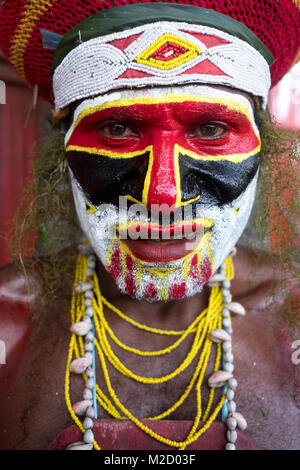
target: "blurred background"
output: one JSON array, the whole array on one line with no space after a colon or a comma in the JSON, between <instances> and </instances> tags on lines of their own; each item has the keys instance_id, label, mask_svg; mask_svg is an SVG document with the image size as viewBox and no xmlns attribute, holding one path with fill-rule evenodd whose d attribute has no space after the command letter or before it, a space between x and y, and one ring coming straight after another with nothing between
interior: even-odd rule
<instances>
[{"instance_id":1,"label":"blurred background","mask_svg":"<svg viewBox=\"0 0 300 470\"><path fill-rule=\"evenodd\" d=\"M0 199L0 267L10 263L9 252L5 235L10 230L14 214L19 203L23 187L29 175L30 165L38 151L38 141L49 128L47 119L51 110L51 106L42 100L38 99L35 111L32 114L26 129L24 128L33 100L33 93L12 69L0 51ZM292 130L300 130L300 64L297 64L270 93L269 108L281 127ZM272 248L276 250L277 239L271 239ZM285 224L288 232L288 221L280 220L279 224Z\"/></svg>"}]
</instances>

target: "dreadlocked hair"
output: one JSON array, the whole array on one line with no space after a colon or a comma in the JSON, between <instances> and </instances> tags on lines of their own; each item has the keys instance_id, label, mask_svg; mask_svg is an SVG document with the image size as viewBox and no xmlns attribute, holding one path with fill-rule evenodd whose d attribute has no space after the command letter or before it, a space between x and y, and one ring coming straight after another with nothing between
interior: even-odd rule
<instances>
[{"instance_id":1,"label":"dreadlocked hair","mask_svg":"<svg viewBox=\"0 0 300 470\"><path fill-rule=\"evenodd\" d=\"M274 260L280 261L281 267L287 266L293 262L299 262L299 255L300 231L300 204L299 193L300 185L299 154L300 136L298 132L286 130L279 127L274 117L267 111L259 110L258 115L258 123L262 142L261 151L260 170L255 202L251 217L248 226L248 233L252 232L256 247L274 256Z\"/></svg>"},{"instance_id":2,"label":"dreadlocked hair","mask_svg":"<svg viewBox=\"0 0 300 470\"><path fill-rule=\"evenodd\" d=\"M69 294L62 287L72 282L77 253L75 246L83 238L76 216L64 147L64 132L56 123L51 130L38 144L39 152L30 169L30 176L24 188L20 203L13 219L12 230L8 235L8 241L12 262L17 263L22 269L26 279L28 279L28 265L41 282L43 295L39 296L39 312L43 311L49 301L64 295L69 299ZM28 290L31 285L28 281Z\"/></svg>"}]
</instances>

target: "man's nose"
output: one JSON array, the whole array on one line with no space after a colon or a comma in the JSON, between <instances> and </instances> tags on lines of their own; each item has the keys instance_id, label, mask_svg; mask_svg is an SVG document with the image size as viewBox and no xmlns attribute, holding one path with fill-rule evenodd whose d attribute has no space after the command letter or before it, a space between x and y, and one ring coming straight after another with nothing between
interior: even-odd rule
<instances>
[{"instance_id":1,"label":"man's nose","mask_svg":"<svg viewBox=\"0 0 300 470\"><path fill-rule=\"evenodd\" d=\"M179 163L174 153L175 142L171 132L161 132L156 137L155 141L152 146L152 153L150 159L148 171L146 177L144 188L144 200L148 208L154 213L160 211L161 213L172 212L180 205L181 197Z\"/></svg>"}]
</instances>

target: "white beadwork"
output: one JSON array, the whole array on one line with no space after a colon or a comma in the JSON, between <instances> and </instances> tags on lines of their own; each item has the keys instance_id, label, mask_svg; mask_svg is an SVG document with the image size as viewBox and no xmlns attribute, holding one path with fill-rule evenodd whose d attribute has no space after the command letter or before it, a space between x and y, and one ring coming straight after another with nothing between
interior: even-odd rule
<instances>
[{"instance_id":1,"label":"white beadwork","mask_svg":"<svg viewBox=\"0 0 300 470\"><path fill-rule=\"evenodd\" d=\"M61 109L73 102L80 99L99 94L118 88L197 83L227 85L261 97L265 106L270 86L270 73L268 64L259 52L247 43L229 34L210 27L173 22L157 22L102 37L92 39L81 44L69 52L55 71L53 78L53 87L55 99L56 109ZM202 52L168 69L163 69L150 62L148 64L137 62L138 58L148 47L165 34L175 35L180 40L187 41L192 47ZM185 73L191 68L207 59L222 71L224 75L193 73ZM195 38L192 33L200 33L204 35L212 35L229 42L229 44L223 44L207 48L204 43ZM137 34L141 34L123 51L112 45L113 41L129 37ZM118 78L128 70L134 70L147 73L149 77L127 78Z\"/></svg>"},{"instance_id":2,"label":"white beadwork","mask_svg":"<svg viewBox=\"0 0 300 470\"><path fill-rule=\"evenodd\" d=\"M81 373L85 371L88 378L85 384L85 388L83 392L83 400L75 404L72 408L77 416L85 416L82 424L85 430L83 437L83 442L73 444L67 447L66 450L91 450L93 447L94 435L91 429L93 428L93 419L95 416L94 404L95 384L95 366L92 353L93 349L94 333L92 330L93 326L90 318L93 318L93 309L90 295L87 299L86 294L93 291L88 289L93 285L85 282L79 282L75 291L79 294L84 292L85 300L85 305L87 300L89 301L86 311L89 310L88 323L81 321L74 324L70 329L72 333L85 337L85 342L84 346L85 352L85 356L90 355L87 360L87 357L78 359L72 362L70 367L70 372ZM91 275L90 270L95 269L95 257L92 251L86 248L90 248L86 245L79 245L78 251L89 257L88 267L86 271L86 276ZM84 323L85 329L81 328ZM71 369L73 364L73 371Z\"/></svg>"},{"instance_id":3,"label":"white beadwork","mask_svg":"<svg viewBox=\"0 0 300 470\"><path fill-rule=\"evenodd\" d=\"M227 438L228 442L226 443L225 450L235 450L236 448L234 444L237 440L237 434L236 429L239 417L239 428L244 430L247 426L247 423L245 419L240 413L236 413L236 404L234 400L235 392L237 385L237 380L233 377L226 382L226 399L223 406L222 415L223 421L226 421L228 430L227 433ZM231 351L231 341L225 341L222 345L223 372L233 373L234 369L233 361L234 357ZM222 322L223 327L229 336L232 334L231 321L230 312L231 314L231 309L226 305L222 312L223 319ZM227 297L231 297L230 292L230 282L226 278L222 282L222 287L223 299L225 302ZM219 269L219 273L225 273L226 267L224 262ZM240 304L236 304L242 309L244 308ZM230 305L235 305L235 303L230 303Z\"/></svg>"}]
</instances>

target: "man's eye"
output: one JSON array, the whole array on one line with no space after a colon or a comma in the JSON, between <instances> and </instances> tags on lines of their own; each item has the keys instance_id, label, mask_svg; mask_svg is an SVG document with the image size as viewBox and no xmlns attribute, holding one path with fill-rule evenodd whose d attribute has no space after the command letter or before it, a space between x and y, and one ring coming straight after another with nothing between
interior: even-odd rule
<instances>
[{"instance_id":1,"label":"man's eye","mask_svg":"<svg viewBox=\"0 0 300 470\"><path fill-rule=\"evenodd\" d=\"M139 135L127 125L122 123L110 123L100 127L100 132L103 136L113 138L123 138L131 136L135 136Z\"/></svg>"},{"instance_id":2,"label":"man's eye","mask_svg":"<svg viewBox=\"0 0 300 470\"><path fill-rule=\"evenodd\" d=\"M192 137L196 137L209 140L209 139L213 140L221 137L224 136L227 130L227 127L223 124L215 122L210 122L208 123L204 123L195 127L192 133Z\"/></svg>"}]
</instances>

